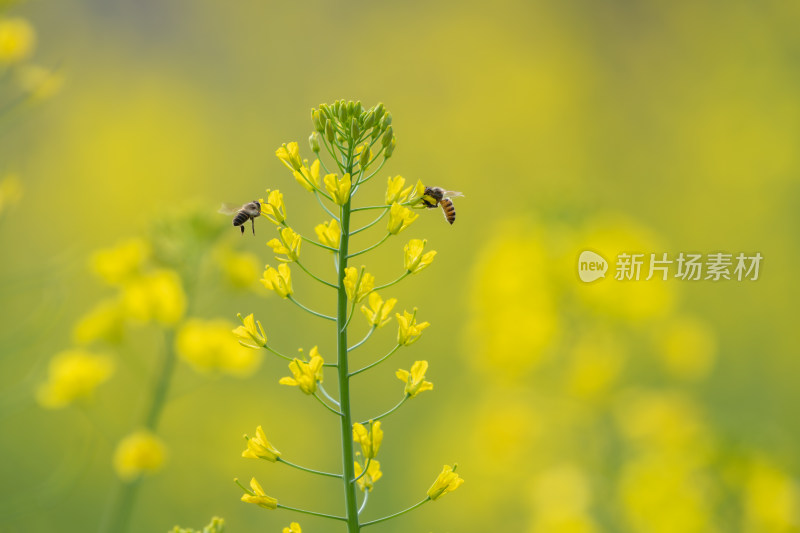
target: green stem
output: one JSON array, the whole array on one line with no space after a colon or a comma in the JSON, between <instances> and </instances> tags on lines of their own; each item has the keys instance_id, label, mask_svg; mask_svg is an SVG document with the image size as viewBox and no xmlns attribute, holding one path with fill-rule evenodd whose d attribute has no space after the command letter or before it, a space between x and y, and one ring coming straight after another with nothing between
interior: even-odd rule
<instances>
[{"instance_id":1,"label":"green stem","mask_svg":"<svg viewBox=\"0 0 800 533\"><path fill-rule=\"evenodd\" d=\"M339 474L329 473L308 468L292 463L278 456L277 461L299 470L323 476L338 478L343 477Z\"/></svg>"},{"instance_id":2,"label":"green stem","mask_svg":"<svg viewBox=\"0 0 800 533\"><path fill-rule=\"evenodd\" d=\"M347 351L349 352L357 348L366 342L377 328L377 326L373 325L364 338L360 341L354 345L348 348Z\"/></svg>"},{"instance_id":3,"label":"green stem","mask_svg":"<svg viewBox=\"0 0 800 533\"><path fill-rule=\"evenodd\" d=\"M353 231L349 233L352 236L373 226L377 223L387 214L389 210L385 209L381 215L371 222L363 227Z\"/></svg>"},{"instance_id":4,"label":"green stem","mask_svg":"<svg viewBox=\"0 0 800 533\"><path fill-rule=\"evenodd\" d=\"M369 490L365 490L364 493L364 498L360 507L358 511L359 515L360 515L363 510L364 510L368 500L368 496L370 492Z\"/></svg>"},{"instance_id":5,"label":"green stem","mask_svg":"<svg viewBox=\"0 0 800 533\"><path fill-rule=\"evenodd\" d=\"M283 509L305 514L336 520L342 521L346 521L346 518L328 514L311 511L295 508L281 504L277 504L277 508Z\"/></svg>"},{"instance_id":6,"label":"green stem","mask_svg":"<svg viewBox=\"0 0 800 533\"><path fill-rule=\"evenodd\" d=\"M391 351L380 359L360 369L350 373L350 378L369 369L379 364L389 358L400 346L398 343Z\"/></svg>"},{"instance_id":7,"label":"green stem","mask_svg":"<svg viewBox=\"0 0 800 533\"><path fill-rule=\"evenodd\" d=\"M301 304L290 295L288 295L287 298L294 303L299 307L304 310L318 317L333 321L336 321L336 318L326 315L320 313L312 310Z\"/></svg>"},{"instance_id":8,"label":"green stem","mask_svg":"<svg viewBox=\"0 0 800 533\"><path fill-rule=\"evenodd\" d=\"M379 420L387 416L395 411L403 405L410 397L407 393L400 402L388 411L380 415L362 423L364 426L370 422L374 422Z\"/></svg>"},{"instance_id":9,"label":"green stem","mask_svg":"<svg viewBox=\"0 0 800 533\"><path fill-rule=\"evenodd\" d=\"M305 237L302 237L303 241L324 249L334 252L338 252L339 251L335 248L324 245L313 240Z\"/></svg>"},{"instance_id":10,"label":"green stem","mask_svg":"<svg viewBox=\"0 0 800 533\"><path fill-rule=\"evenodd\" d=\"M341 234L339 249L337 315L337 353L341 416L340 423L342 448L343 478L343 485L345 501L346 518L348 533L358 533L360 529L358 519L358 504L355 484L350 482L354 477L354 458L352 421L350 401L350 394L349 371L347 353L347 331L346 324L348 320L347 309L348 300L344 281L348 255L351 205L351 199L340 208ZM352 168L352 159L348 158L348 167Z\"/></svg>"},{"instance_id":11,"label":"green stem","mask_svg":"<svg viewBox=\"0 0 800 533\"><path fill-rule=\"evenodd\" d=\"M321 279L312 273L303 265L299 261L295 261L296 264L305 272L311 277L317 281L327 286L334 288L338 288L337 286L331 283Z\"/></svg>"},{"instance_id":12,"label":"green stem","mask_svg":"<svg viewBox=\"0 0 800 533\"><path fill-rule=\"evenodd\" d=\"M176 358L173 348L174 344L174 330L167 330L165 334L165 347L160 369L156 377L151 402L145 412L144 421L145 428L152 432L156 430L165 402L174 369ZM122 482L115 494L110 513L101 530L116 533L123 533L127 528L141 481L140 478L128 483Z\"/></svg>"},{"instance_id":13,"label":"green stem","mask_svg":"<svg viewBox=\"0 0 800 533\"><path fill-rule=\"evenodd\" d=\"M313 394L313 397L321 404L327 409L338 416L342 417L342 413L334 409L322 400L317 394Z\"/></svg>"},{"instance_id":14,"label":"green stem","mask_svg":"<svg viewBox=\"0 0 800 533\"><path fill-rule=\"evenodd\" d=\"M363 469L362 473L353 480L353 483L355 483L365 475L366 475L370 464L372 459L368 458L363 468Z\"/></svg>"},{"instance_id":15,"label":"green stem","mask_svg":"<svg viewBox=\"0 0 800 533\"><path fill-rule=\"evenodd\" d=\"M391 515L378 519L368 522L362 524L361 527L365 527L391 519L402 515L413 510L430 501L430 497L427 498L408 508L395 514Z\"/></svg>"},{"instance_id":16,"label":"green stem","mask_svg":"<svg viewBox=\"0 0 800 533\"><path fill-rule=\"evenodd\" d=\"M386 284L376 287L372 290L377 291L390 287L398 283L404 279L409 275L412 273L409 271L407 271L395 280Z\"/></svg>"},{"instance_id":17,"label":"green stem","mask_svg":"<svg viewBox=\"0 0 800 533\"><path fill-rule=\"evenodd\" d=\"M387 233L380 241L369 247L358 252L349 255L347 259L350 259L360 255L368 252L374 249L384 243L391 235L391 233Z\"/></svg>"},{"instance_id":18,"label":"green stem","mask_svg":"<svg viewBox=\"0 0 800 533\"><path fill-rule=\"evenodd\" d=\"M339 221L339 219L335 214L331 212L328 208L322 201L322 200L315 190L315 198L316 196L318 202L323 209L325 211L336 220ZM325 197L329 199L331 201L333 201L331 197L326 194L325 193Z\"/></svg>"}]
</instances>

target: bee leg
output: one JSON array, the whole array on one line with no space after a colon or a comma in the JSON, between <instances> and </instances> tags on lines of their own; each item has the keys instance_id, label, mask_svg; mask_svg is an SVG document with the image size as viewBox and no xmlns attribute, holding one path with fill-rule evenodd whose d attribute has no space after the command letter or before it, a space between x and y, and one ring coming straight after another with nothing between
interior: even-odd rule
<instances>
[{"instance_id":1,"label":"bee leg","mask_svg":"<svg viewBox=\"0 0 800 533\"><path fill-rule=\"evenodd\" d=\"M254 218L251 218L251 222L252 230L253 235L255 236ZM242 231L244 231L243 229Z\"/></svg>"},{"instance_id":2,"label":"bee leg","mask_svg":"<svg viewBox=\"0 0 800 533\"><path fill-rule=\"evenodd\" d=\"M242 236L244 233L244 229L243 225L240 225L241 232Z\"/></svg>"}]
</instances>

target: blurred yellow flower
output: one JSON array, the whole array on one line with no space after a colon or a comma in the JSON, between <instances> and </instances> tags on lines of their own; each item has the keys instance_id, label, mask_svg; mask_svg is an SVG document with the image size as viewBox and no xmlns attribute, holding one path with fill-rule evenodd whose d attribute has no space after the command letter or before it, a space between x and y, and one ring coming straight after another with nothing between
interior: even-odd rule
<instances>
[{"instance_id":1,"label":"blurred yellow flower","mask_svg":"<svg viewBox=\"0 0 800 533\"><path fill-rule=\"evenodd\" d=\"M360 302L366 296L372 292L374 287L374 275L364 272L364 266L360 271L354 267L347 267L345 270L345 276L343 282L348 299L355 302Z\"/></svg>"},{"instance_id":2,"label":"blurred yellow flower","mask_svg":"<svg viewBox=\"0 0 800 533\"><path fill-rule=\"evenodd\" d=\"M124 333L124 311L119 300L104 300L95 305L91 310L79 318L73 329L72 335L75 343L85 345L100 340L114 344L122 340Z\"/></svg>"},{"instance_id":3,"label":"blurred yellow flower","mask_svg":"<svg viewBox=\"0 0 800 533\"><path fill-rule=\"evenodd\" d=\"M800 520L800 489L796 480L766 460L758 459L749 467L743 489L744 517L744 531L748 533L773 533L794 531Z\"/></svg>"},{"instance_id":4,"label":"blurred yellow flower","mask_svg":"<svg viewBox=\"0 0 800 533\"><path fill-rule=\"evenodd\" d=\"M293 174L296 180L302 186L308 191L312 192L319 187L320 162L317 158L309 168L307 165L307 161L305 161L301 169L293 171Z\"/></svg>"},{"instance_id":5,"label":"blurred yellow flower","mask_svg":"<svg viewBox=\"0 0 800 533\"><path fill-rule=\"evenodd\" d=\"M397 370L396 376L406 384L404 391L411 399L421 392L433 390L433 383L424 380L426 372L428 368L428 361L416 361L412 366L410 372L402 369Z\"/></svg>"},{"instance_id":6,"label":"blurred yellow flower","mask_svg":"<svg viewBox=\"0 0 800 533\"><path fill-rule=\"evenodd\" d=\"M326 189L336 204L343 205L349 201L351 188L351 177L349 173L346 173L340 180L337 174L329 174L324 177L324 182Z\"/></svg>"},{"instance_id":7,"label":"blurred yellow flower","mask_svg":"<svg viewBox=\"0 0 800 533\"><path fill-rule=\"evenodd\" d=\"M302 163L299 153L298 142L291 142L287 144L285 143L276 150L276 155L284 164L289 170L298 171L302 168Z\"/></svg>"},{"instance_id":8,"label":"blurred yellow flower","mask_svg":"<svg viewBox=\"0 0 800 533\"><path fill-rule=\"evenodd\" d=\"M413 213L407 208L403 207L396 203L393 203L390 209L390 214L389 221L387 225L387 231L392 234L396 235L407 227L420 216Z\"/></svg>"},{"instance_id":9,"label":"blurred yellow flower","mask_svg":"<svg viewBox=\"0 0 800 533\"><path fill-rule=\"evenodd\" d=\"M369 430L363 425L359 423L353 423L353 434L354 442L360 444L362 453L365 459L373 459L376 457L383 439L384 434L381 428L381 422L377 421L370 424Z\"/></svg>"},{"instance_id":10,"label":"blurred yellow flower","mask_svg":"<svg viewBox=\"0 0 800 533\"><path fill-rule=\"evenodd\" d=\"M286 211L282 193L278 190L272 190L267 189L267 197L266 202L263 198L259 200L261 207L261 215L265 217L274 224L278 225L282 225L286 219Z\"/></svg>"},{"instance_id":11,"label":"blurred yellow flower","mask_svg":"<svg viewBox=\"0 0 800 533\"><path fill-rule=\"evenodd\" d=\"M247 442L247 448L241 453L243 458L265 459L271 462L276 462L281 454L267 439L262 427L260 424L257 428L255 437L249 438L245 435Z\"/></svg>"},{"instance_id":12,"label":"blurred yellow flower","mask_svg":"<svg viewBox=\"0 0 800 533\"><path fill-rule=\"evenodd\" d=\"M405 184L405 179L399 175L393 178L389 176L388 180L387 189L385 195L385 202L387 206L396 203L401 204L408 200L409 196L414 189L414 186L410 186L404 189L403 188Z\"/></svg>"},{"instance_id":13,"label":"blurred yellow flower","mask_svg":"<svg viewBox=\"0 0 800 533\"><path fill-rule=\"evenodd\" d=\"M25 59L31 55L35 46L36 36L34 28L23 18L4 18L0 19L0 62L7 63L14 63Z\"/></svg>"},{"instance_id":14,"label":"blurred yellow flower","mask_svg":"<svg viewBox=\"0 0 800 533\"><path fill-rule=\"evenodd\" d=\"M590 485L586 474L576 464L566 463L550 466L536 477L533 486L533 499L535 514L539 516L545 515L549 517L565 519L581 517L587 513L591 499Z\"/></svg>"},{"instance_id":15,"label":"blurred yellow flower","mask_svg":"<svg viewBox=\"0 0 800 533\"><path fill-rule=\"evenodd\" d=\"M254 504L264 508L273 510L277 508L278 504L277 499L267 495L257 480L253 477L249 483L254 494L245 494L241 497L241 501Z\"/></svg>"},{"instance_id":16,"label":"blurred yellow flower","mask_svg":"<svg viewBox=\"0 0 800 533\"><path fill-rule=\"evenodd\" d=\"M323 378L323 368L324 360L319 353L316 345L309 351L310 360L308 363L295 358L288 366L294 377L284 377L279 380L280 384L292 386L298 386L302 392L308 395L315 394L317 387L317 382L322 382Z\"/></svg>"},{"instance_id":17,"label":"blurred yellow flower","mask_svg":"<svg viewBox=\"0 0 800 533\"><path fill-rule=\"evenodd\" d=\"M315 227L315 231L320 243L327 246L338 249L340 240L341 232L339 224L334 218L329 222L324 222Z\"/></svg>"},{"instance_id":18,"label":"blurred yellow flower","mask_svg":"<svg viewBox=\"0 0 800 533\"><path fill-rule=\"evenodd\" d=\"M418 340L423 330L430 326L429 322L416 323L416 314L417 310L415 307L413 313L403 312L404 315L396 314L397 320L399 325L397 342L403 346L409 346Z\"/></svg>"},{"instance_id":19,"label":"blurred yellow flower","mask_svg":"<svg viewBox=\"0 0 800 533\"><path fill-rule=\"evenodd\" d=\"M148 243L142 239L131 239L119 243L111 248L100 250L93 253L90 259L90 265L93 272L106 282L114 285L122 283L141 272L144 262L150 257L150 248Z\"/></svg>"},{"instance_id":20,"label":"blurred yellow flower","mask_svg":"<svg viewBox=\"0 0 800 533\"><path fill-rule=\"evenodd\" d=\"M160 269L131 279L123 285L122 296L122 306L127 316L133 319L145 322L154 320L168 326L174 325L181 320L186 309L186 298L181 281L176 272L166 269Z\"/></svg>"},{"instance_id":21,"label":"blurred yellow flower","mask_svg":"<svg viewBox=\"0 0 800 533\"><path fill-rule=\"evenodd\" d=\"M247 348L233 341L231 334L233 324L225 320L217 319L213 320L189 319L178 330L175 342L175 348L179 356L196 370L200 372L220 372L242 377L250 375L257 369L262 357L261 353Z\"/></svg>"},{"instance_id":22,"label":"blurred yellow flower","mask_svg":"<svg viewBox=\"0 0 800 533\"><path fill-rule=\"evenodd\" d=\"M382 473L380 470L380 462L376 460L370 460L368 465L366 474L362 476L363 468L359 462L354 462L354 465L356 482L362 491L371 491L375 482L382 477Z\"/></svg>"},{"instance_id":23,"label":"blurred yellow flower","mask_svg":"<svg viewBox=\"0 0 800 533\"><path fill-rule=\"evenodd\" d=\"M284 258L276 257L277 260L283 262L293 262L299 259L300 248L302 243L302 237L296 233L289 227L284 227L279 232L279 238L273 238L266 244L272 248L274 253L287 256Z\"/></svg>"},{"instance_id":24,"label":"blurred yellow flower","mask_svg":"<svg viewBox=\"0 0 800 533\"><path fill-rule=\"evenodd\" d=\"M114 364L112 359L106 356L98 355L79 349L74 349L61 352L54 356L49 363L47 381L39 385L36 394L37 401L41 406L52 409L64 407L78 400L90 400L97 386L109 379L114 371Z\"/></svg>"},{"instance_id":25,"label":"blurred yellow flower","mask_svg":"<svg viewBox=\"0 0 800 533\"><path fill-rule=\"evenodd\" d=\"M283 528L282 533L302 533L301 527L300 527L299 523L295 522L292 522L289 527L285 527Z\"/></svg>"},{"instance_id":26,"label":"blurred yellow flower","mask_svg":"<svg viewBox=\"0 0 800 533\"><path fill-rule=\"evenodd\" d=\"M713 366L716 353L716 341L714 333L706 323L698 319L687 317L680 317L657 325L655 336L657 344L657 352L661 359L666 370L675 377L688 380L697 380L706 377Z\"/></svg>"},{"instance_id":27,"label":"blurred yellow flower","mask_svg":"<svg viewBox=\"0 0 800 533\"><path fill-rule=\"evenodd\" d=\"M418 239L412 239L404 246L404 266L407 271L413 274L416 274L431 264L437 252L432 251L422 254L427 241Z\"/></svg>"},{"instance_id":28,"label":"blurred yellow flower","mask_svg":"<svg viewBox=\"0 0 800 533\"><path fill-rule=\"evenodd\" d=\"M581 398L598 399L611 390L622 372L625 360L625 350L620 341L609 332L605 330L598 329L579 334L576 341L569 354L571 358L569 365L567 383L570 392Z\"/></svg>"},{"instance_id":29,"label":"blurred yellow flower","mask_svg":"<svg viewBox=\"0 0 800 533\"><path fill-rule=\"evenodd\" d=\"M114 452L113 459L114 468L119 478L125 481L131 481L143 474L151 474L161 470L166 458L166 447L159 437L146 430L140 430L125 437L118 444Z\"/></svg>"},{"instance_id":30,"label":"blurred yellow flower","mask_svg":"<svg viewBox=\"0 0 800 533\"><path fill-rule=\"evenodd\" d=\"M248 252L240 252L234 251L226 247L215 249L214 256L227 282L236 289L246 289L251 288L258 279L261 266L261 262L255 254Z\"/></svg>"},{"instance_id":31,"label":"blurred yellow flower","mask_svg":"<svg viewBox=\"0 0 800 533\"><path fill-rule=\"evenodd\" d=\"M0 215L8 208L18 203L22 196L23 190L22 183L18 175L14 174L7 174L0 182Z\"/></svg>"},{"instance_id":32,"label":"blurred yellow flower","mask_svg":"<svg viewBox=\"0 0 800 533\"><path fill-rule=\"evenodd\" d=\"M293 293L291 278L291 273L290 269L286 263L282 263L278 266L277 270L267 265L261 280L262 284L268 289L272 290L284 299Z\"/></svg>"},{"instance_id":33,"label":"blurred yellow flower","mask_svg":"<svg viewBox=\"0 0 800 533\"><path fill-rule=\"evenodd\" d=\"M444 465L443 469L431 487L428 489L427 494L430 499L434 501L436 500L445 494L453 491L463 484L464 480L455 473L457 466L457 464L452 467L448 465Z\"/></svg>"},{"instance_id":34,"label":"blurred yellow flower","mask_svg":"<svg viewBox=\"0 0 800 533\"><path fill-rule=\"evenodd\" d=\"M264 347L267 342L267 338L260 321L255 321L253 313L243 318L241 314L237 314L237 316L243 324L232 330L235 336L239 338L241 344L250 348Z\"/></svg>"},{"instance_id":35,"label":"blurred yellow flower","mask_svg":"<svg viewBox=\"0 0 800 533\"><path fill-rule=\"evenodd\" d=\"M370 292L368 300L369 306L362 305L361 310L371 325L379 328L391 321L390 314L397 302L397 298L391 298L384 302L377 292Z\"/></svg>"},{"instance_id":36,"label":"blurred yellow flower","mask_svg":"<svg viewBox=\"0 0 800 533\"><path fill-rule=\"evenodd\" d=\"M47 100L59 93L64 83L64 77L60 72L51 70L38 65L28 64L20 66L15 74L19 84L30 100L41 101Z\"/></svg>"}]
</instances>

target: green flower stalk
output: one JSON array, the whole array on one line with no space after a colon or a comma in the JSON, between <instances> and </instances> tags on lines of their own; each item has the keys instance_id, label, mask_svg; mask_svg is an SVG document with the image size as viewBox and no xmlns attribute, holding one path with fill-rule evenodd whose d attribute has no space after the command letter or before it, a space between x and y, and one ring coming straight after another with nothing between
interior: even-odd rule
<instances>
[{"instance_id":1,"label":"green flower stalk","mask_svg":"<svg viewBox=\"0 0 800 533\"><path fill-rule=\"evenodd\" d=\"M388 177L384 205L355 207L354 199L361 187L378 174L398 144L390 115L382 103L367 110L360 102L340 100L331 105L323 104L311 111L313 131L309 137L309 147L315 155L325 154L310 165L301 153L297 142L284 143L275 153L302 188L312 194L328 218L314 227L315 239L297 233L299 225L289 226L282 194L276 190L268 190L266 201L261 199L262 215L278 227L278 236L267 243L280 263L277 268L266 266L262 282L264 286L313 315L335 323L336 353L334 362L326 363L315 346L306 357L292 358L272 349L260 324L252 314L240 319L243 323L234 332L240 343L254 349L263 348L289 361L290 376L281 377L280 384L297 387L306 395L311 396L339 420L342 457L342 473L321 472L289 462L269 442L260 425L255 437L249 438L243 456L284 464L309 473L341 479L344 496L344 513L338 516L285 506L269 495L253 477L248 488L237 482L244 493L241 500L270 510L283 509L345 522L349 533L358 533L364 527L400 516L457 488L463 481L448 466L427 494L421 492L422 500L402 511L370 521L362 521L360 517L377 482L384 475L376 458L384 438L381 420L396 411L408 400L434 388L426 379L428 361L416 361L409 370L397 370L396 375L404 384L397 389L398 400L393 408L362 423L353 420L350 387L352 378L376 367L400 349L416 342L430 323L417 321L416 310L395 315L398 326L395 347L358 370L351 370L348 357L349 352L366 344L374 332L392 321L397 298L381 296L377 293L432 265L436 252L425 248L427 241L414 238L404 244L403 262L396 279L380 285L364 266L351 266L348 261L358 256L365 257L409 227L420 215L411 211L420 201L425 189L421 181L407 187L403 176ZM296 298L306 299L293 290L289 263L293 263L321 285L335 289L335 313L328 315L301 304ZM307 269L299 260L302 242L308 242L313 248L304 248L304 257L316 248L334 256L335 280L328 281ZM358 251L351 251L350 242L352 236L377 224L387 216L385 233L376 243ZM358 304L369 326L367 334L358 342L349 345L348 330ZM338 387L338 399L331 396L322 385L324 367L332 367ZM379 209L378 216L355 225L353 217ZM300 525L294 522L283 531L300 532ZM320 168L324 169L325 175L320 180Z\"/></svg>"}]
</instances>

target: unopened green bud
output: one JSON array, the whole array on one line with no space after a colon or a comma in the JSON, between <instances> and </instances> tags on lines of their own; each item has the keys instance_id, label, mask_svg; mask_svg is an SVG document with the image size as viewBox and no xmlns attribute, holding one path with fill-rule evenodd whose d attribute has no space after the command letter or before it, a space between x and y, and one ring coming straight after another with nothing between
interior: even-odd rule
<instances>
[{"instance_id":1,"label":"unopened green bud","mask_svg":"<svg viewBox=\"0 0 800 533\"><path fill-rule=\"evenodd\" d=\"M357 120L354 118L351 119L350 130L351 136L353 140L359 139L360 131Z\"/></svg>"},{"instance_id":2,"label":"unopened green bud","mask_svg":"<svg viewBox=\"0 0 800 533\"><path fill-rule=\"evenodd\" d=\"M381 140L382 144L384 148L388 146L392 138L393 134L393 130L391 126L389 126L385 131Z\"/></svg>"},{"instance_id":3,"label":"unopened green bud","mask_svg":"<svg viewBox=\"0 0 800 533\"><path fill-rule=\"evenodd\" d=\"M369 129L373 126L375 117L373 110L369 112L368 113L367 112L363 122L364 129L367 130Z\"/></svg>"},{"instance_id":4,"label":"unopened green bud","mask_svg":"<svg viewBox=\"0 0 800 533\"><path fill-rule=\"evenodd\" d=\"M320 111L316 110L317 109L312 109L312 120L314 127L315 131L320 132L320 133L324 131L324 127Z\"/></svg>"},{"instance_id":5,"label":"unopened green bud","mask_svg":"<svg viewBox=\"0 0 800 533\"><path fill-rule=\"evenodd\" d=\"M346 105L340 105L338 111L338 117L341 123L345 123L347 112Z\"/></svg>"},{"instance_id":6,"label":"unopened green bud","mask_svg":"<svg viewBox=\"0 0 800 533\"><path fill-rule=\"evenodd\" d=\"M390 158L395 148L396 144L396 137L393 136L389 144L385 147L384 152L384 158L386 159Z\"/></svg>"},{"instance_id":7,"label":"unopened green bud","mask_svg":"<svg viewBox=\"0 0 800 533\"><path fill-rule=\"evenodd\" d=\"M330 117L331 116L331 112L330 107L326 104L322 103L319 107L320 111L326 116Z\"/></svg>"},{"instance_id":8,"label":"unopened green bud","mask_svg":"<svg viewBox=\"0 0 800 533\"><path fill-rule=\"evenodd\" d=\"M380 120L383 116L385 112L385 108L383 103L379 103L374 109L375 116L376 118L376 122L380 121Z\"/></svg>"},{"instance_id":9,"label":"unopened green bud","mask_svg":"<svg viewBox=\"0 0 800 533\"><path fill-rule=\"evenodd\" d=\"M320 149L320 137L319 133L315 131L310 134L309 139L309 143L311 150L315 153L319 153Z\"/></svg>"},{"instance_id":10,"label":"unopened green bud","mask_svg":"<svg viewBox=\"0 0 800 533\"><path fill-rule=\"evenodd\" d=\"M382 123L381 124L381 129L384 129L391 125L392 121L392 116L390 112L387 112L383 119Z\"/></svg>"},{"instance_id":11,"label":"unopened green bud","mask_svg":"<svg viewBox=\"0 0 800 533\"><path fill-rule=\"evenodd\" d=\"M365 143L363 150L362 148L360 157L359 164L362 170L366 170L372 157L372 152Z\"/></svg>"},{"instance_id":12,"label":"unopened green bud","mask_svg":"<svg viewBox=\"0 0 800 533\"><path fill-rule=\"evenodd\" d=\"M335 138L335 134L334 129L332 124L332 120L328 120L325 124L325 136L328 142L329 143L333 143L333 142Z\"/></svg>"},{"instance_id":13,"label":"unopened green bud","mask_svg":"<svg viewBox=\"0 0 800 533\"><path fill-rule=\"evenodd\" d=\"M336 138L339 144L342 145L344 144L346 139L345 138L342 134L337 132L336 134Z\"/></svg>"}]
</instances>

